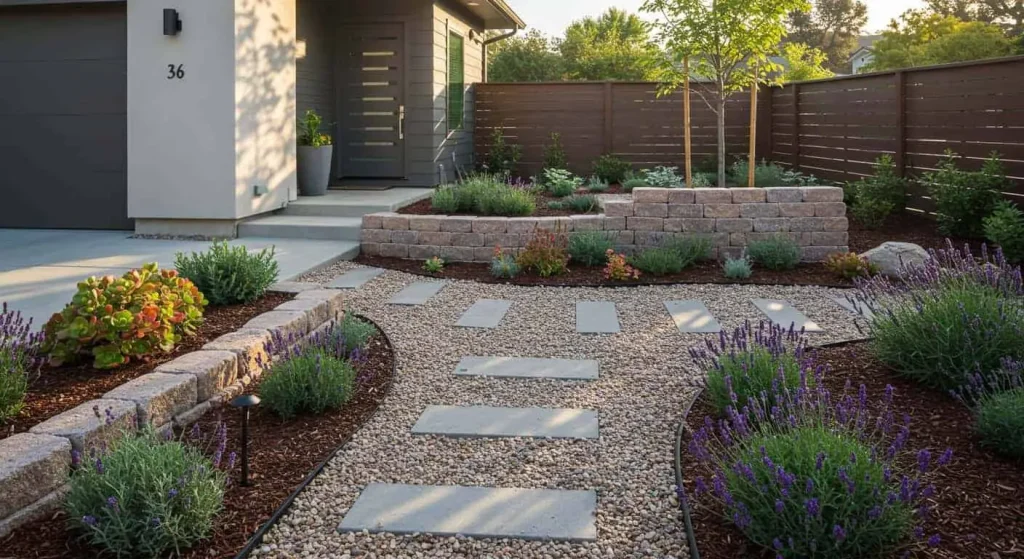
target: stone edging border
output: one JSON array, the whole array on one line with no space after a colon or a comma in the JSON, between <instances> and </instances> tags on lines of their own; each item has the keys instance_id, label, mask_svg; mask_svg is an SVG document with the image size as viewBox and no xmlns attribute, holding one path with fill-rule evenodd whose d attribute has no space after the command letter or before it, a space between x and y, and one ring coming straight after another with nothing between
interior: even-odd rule
<instances>
[{"instance_id":1,"label":"stone edging border","mask_svg":"<svg viewBox=\"0 0 1024 559\"><path fill-rule=\"evenodd\" d=\"M421 260L437 256L453 262L490 262L496 245L515 253L525 245L536 230L553 230L557 227L568 233L582 231L605 231L614 236L617 250L630 254L637 250L661 244L666 238L691 235L706 235L713 240L713 258L738 257L749 242L780 234L790 236L801 248L803 262L824 261L830 254L848 251L848 223L842 188L825 186L802 187L661 189L657 188L636 188L629 199L604 201L602 214L549 217L490 217L427 215L405 215L392 212L363 215L360 250L367 255Z\"/></svg>"},{"instance_id":2,"label":"stone edging border","mask_svg":"<svg viewBox=\"0 0 1024 559\"><path fill-rule=\"evenodd\" d=\"M0 539L21 525L44 516L57 507L66 493L72 465L72 451L83 453L116 440L121 433L141 425L152 426L161 431L194 423L215 405L221 404L238 394L263 372L260 363L268 361L265 346L277 332L287 339L304 337L324 327L343 311L343 290L323 289L317 284L281 282L270 290L295 294L296 298L248 321L243 328L215 339L196 351L185 354L154 368L151 372L118 386L98 399L87 402L46 420L25 432L0 440L0 494L5 495L0 510ZM97 418L95 408L105 417Z\"/></svg>"}]
</instances>

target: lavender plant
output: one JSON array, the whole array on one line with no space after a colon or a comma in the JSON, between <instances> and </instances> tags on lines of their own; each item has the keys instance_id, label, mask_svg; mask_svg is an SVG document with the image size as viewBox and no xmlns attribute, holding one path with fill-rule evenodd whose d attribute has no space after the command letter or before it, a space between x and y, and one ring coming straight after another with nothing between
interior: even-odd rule
<instances>
[{"instance_id":1,"label":"lavender plant","mask_svg":"<svg viewBox=\"0 0 1024 559\"><path fill-rule=\"evenodd\" d=\"M149 427L136 436L127 434L107 452L90 451L88 458L74 452L73 461L77 466L70 479L70 488L65 505L71 529L81 534L82 540L117 557L162 557L172 550L176 556L208 536L212 530L214 518L222 509L228 469L234 464L234 454L224 457L227 436L226 427L221 423L212 441L217 445L211 460L194 442L202 442L194 430L193 442L167 440Z\"/></svg>"},{"instance_id":2,"label":"lavender plant","mask_svg":"<svg viewBox=\"0 0 1024 559\"><path fill-rule=\"evenodd\" d=\"M689 442L689 453L711 469L710 481L703 476L695 478L695 497L716 502L725 517L758 546L780 558L883 557L907 543L912 535L932 546L940 544L938 534L925 539L923 523L930 513L926 501L935 491L927 482L929 470L952 460L951 449L937 456L923 449L914 456L917 469L898 468L895 463L912 454L907 448L910 418L896 422L892 388L888 386L881 402L870 402L864 385L855 394L849 384L837 400L825 388L802 385L794 389L780 385L768 395L751 399L741 411L729 406L726 418L717 422L708 417Z\"/></svg>"},{"instance_id":3,"label":"lavender plant","mask_svg":"<svg viewBox=\"0 0 1024 559\"><path fill-rule=\"evenodd\" d=\"M1011 458L1024 459L1024 362L1007 359L1003 363L1002 369L996 373L985 377L978 373L971 375L968 383L959 389L951 392L953 396L973 409L974 421L973 430L980 440L981 445L997 453Z\"/></svg>"},{"instance_id":4,"label":"lavender plant","mask_svg":"<svg viewBox=\"0 0 1024 559\"><path fill-rule=\"evenodd\" d=\"M741 409L747 406L751 399L769 398L780 388L795 389L815 384L813 366L809 358L806 339L801 332L774 325L766 326L762 321L755 330L748 320L743 327L737 328L731 337L721 332L717 341L706 339L705 344L691 349L690 354L695 363L706 372L706 392L718 415L723 417L731 406Z\"/></svg>"},{"instance_id":5,"label":"lavender plant","mask_svg":"<svg viewBox=\"0 0 1024 559\"><path fill-rule=\"evenodd\" d=\"M39 364L38 354L42 340L42 333L32 333L32 319L26 321L18 311L9 310L6 302L0 306L0 423L4 423L12 417L18 414L23 407L25 395L28 389L29 375Z\"/></svg>"},{"instance_id":6,"label":"lavender plant","mask_svg":"<svg viewBox=\"0 0 1024 559\"><path fill-rule=\"evenodd\" d=\"M965 383L976 370L984 378L998 370L1004 357L1019 358L1024 356L1024 291L1020 268L1009 265L1000 251L990 254L983 248L980 258L975 258L966 246L961 252L948 243L946 249L931 252L931 258L921 266L902 266L900 279L894 281L882 276L858 280L859 294L874 313L870 323L874 337L871 347L876 356L901 374L925 384L947 390L954 389Z\"/></svg>"}]
</instances>

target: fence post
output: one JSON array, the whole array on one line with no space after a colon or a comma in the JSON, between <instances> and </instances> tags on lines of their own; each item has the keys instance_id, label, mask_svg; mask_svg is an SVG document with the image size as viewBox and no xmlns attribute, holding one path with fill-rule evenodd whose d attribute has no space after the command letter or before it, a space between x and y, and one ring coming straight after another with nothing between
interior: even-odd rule
<instances>
[{"instance_id":1,"label":"fence post","mask_svg":"<svg viewBox=\"0 0 1024 559\"><path fill-rule=\"evenodd\" d=\"M793 159L792 166L794 170L800 171L800 129L799 106L799 98L800 86L798 82L793 84L792 110L793 123L792 142L792 155Z\"/></svg>"},{"instance_id":2,"label":"fence post","mask_svg":"<svg viewBox=\"0 0 1024 559\"><path fill-rule=\"evenodd\" d=\"M906 140L906 105L905 74L903 70L899 70L894 73L895 88L895 92L897 96L897 130L894 162L897 174L902 177L905 176L906 160L905 162Z\"/></svg>"},{"instance_id":3,"label":"fence post","mask_svg":"<svg viewBox=\"0 0 1024 559\"><path fill-rule=\"evenodd\" d=\"M611 154L613 150L614 124L613 105L612 101L613 95L613 83L607 80L604 84L604 127L603 132L604 154Z\"/></svg>"}]
</instances>

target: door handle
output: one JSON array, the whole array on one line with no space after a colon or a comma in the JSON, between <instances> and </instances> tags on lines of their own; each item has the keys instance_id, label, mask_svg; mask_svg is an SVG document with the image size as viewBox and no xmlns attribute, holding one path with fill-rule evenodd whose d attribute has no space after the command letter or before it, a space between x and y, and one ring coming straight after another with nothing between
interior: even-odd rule
<instances>
[{"instance_id":1,"label":"door handle","mask_svg":"<svg viewBox=\"0 0 1024 559\"><path fill-rule=\"evenodd\" d=\"M400 104L398 114L398 136L400 140L404 140L404 130L405 110L405 106Z\"/></svg>"}]
</instances>

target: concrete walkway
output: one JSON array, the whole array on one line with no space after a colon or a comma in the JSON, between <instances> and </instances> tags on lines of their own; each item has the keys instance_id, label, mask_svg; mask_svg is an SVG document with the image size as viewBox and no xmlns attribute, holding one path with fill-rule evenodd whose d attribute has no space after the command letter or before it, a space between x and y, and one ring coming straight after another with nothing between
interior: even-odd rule
<instances>
[{"instance_id":1,"label":"concrete walkway","mask_svg":"<svg viewBox=\"0 0 1024 559\"><path fill-rule=\"evenodd\" d=\"M41 326L53 313L61 310L75 292L77 283L88 276L119 275L128 270L154 261L165 267L173 267L175 253L206 250L212 243L200 241L132 239L129 232L116 231L46 230L24 230L0 229L0 302L6 302ZM247 238L233 241L233 245L241 244L254 251L274 245L282 281L357 254L358 244L349 242L296 239L273 239Z\"/></svg>"}]
</instances>

